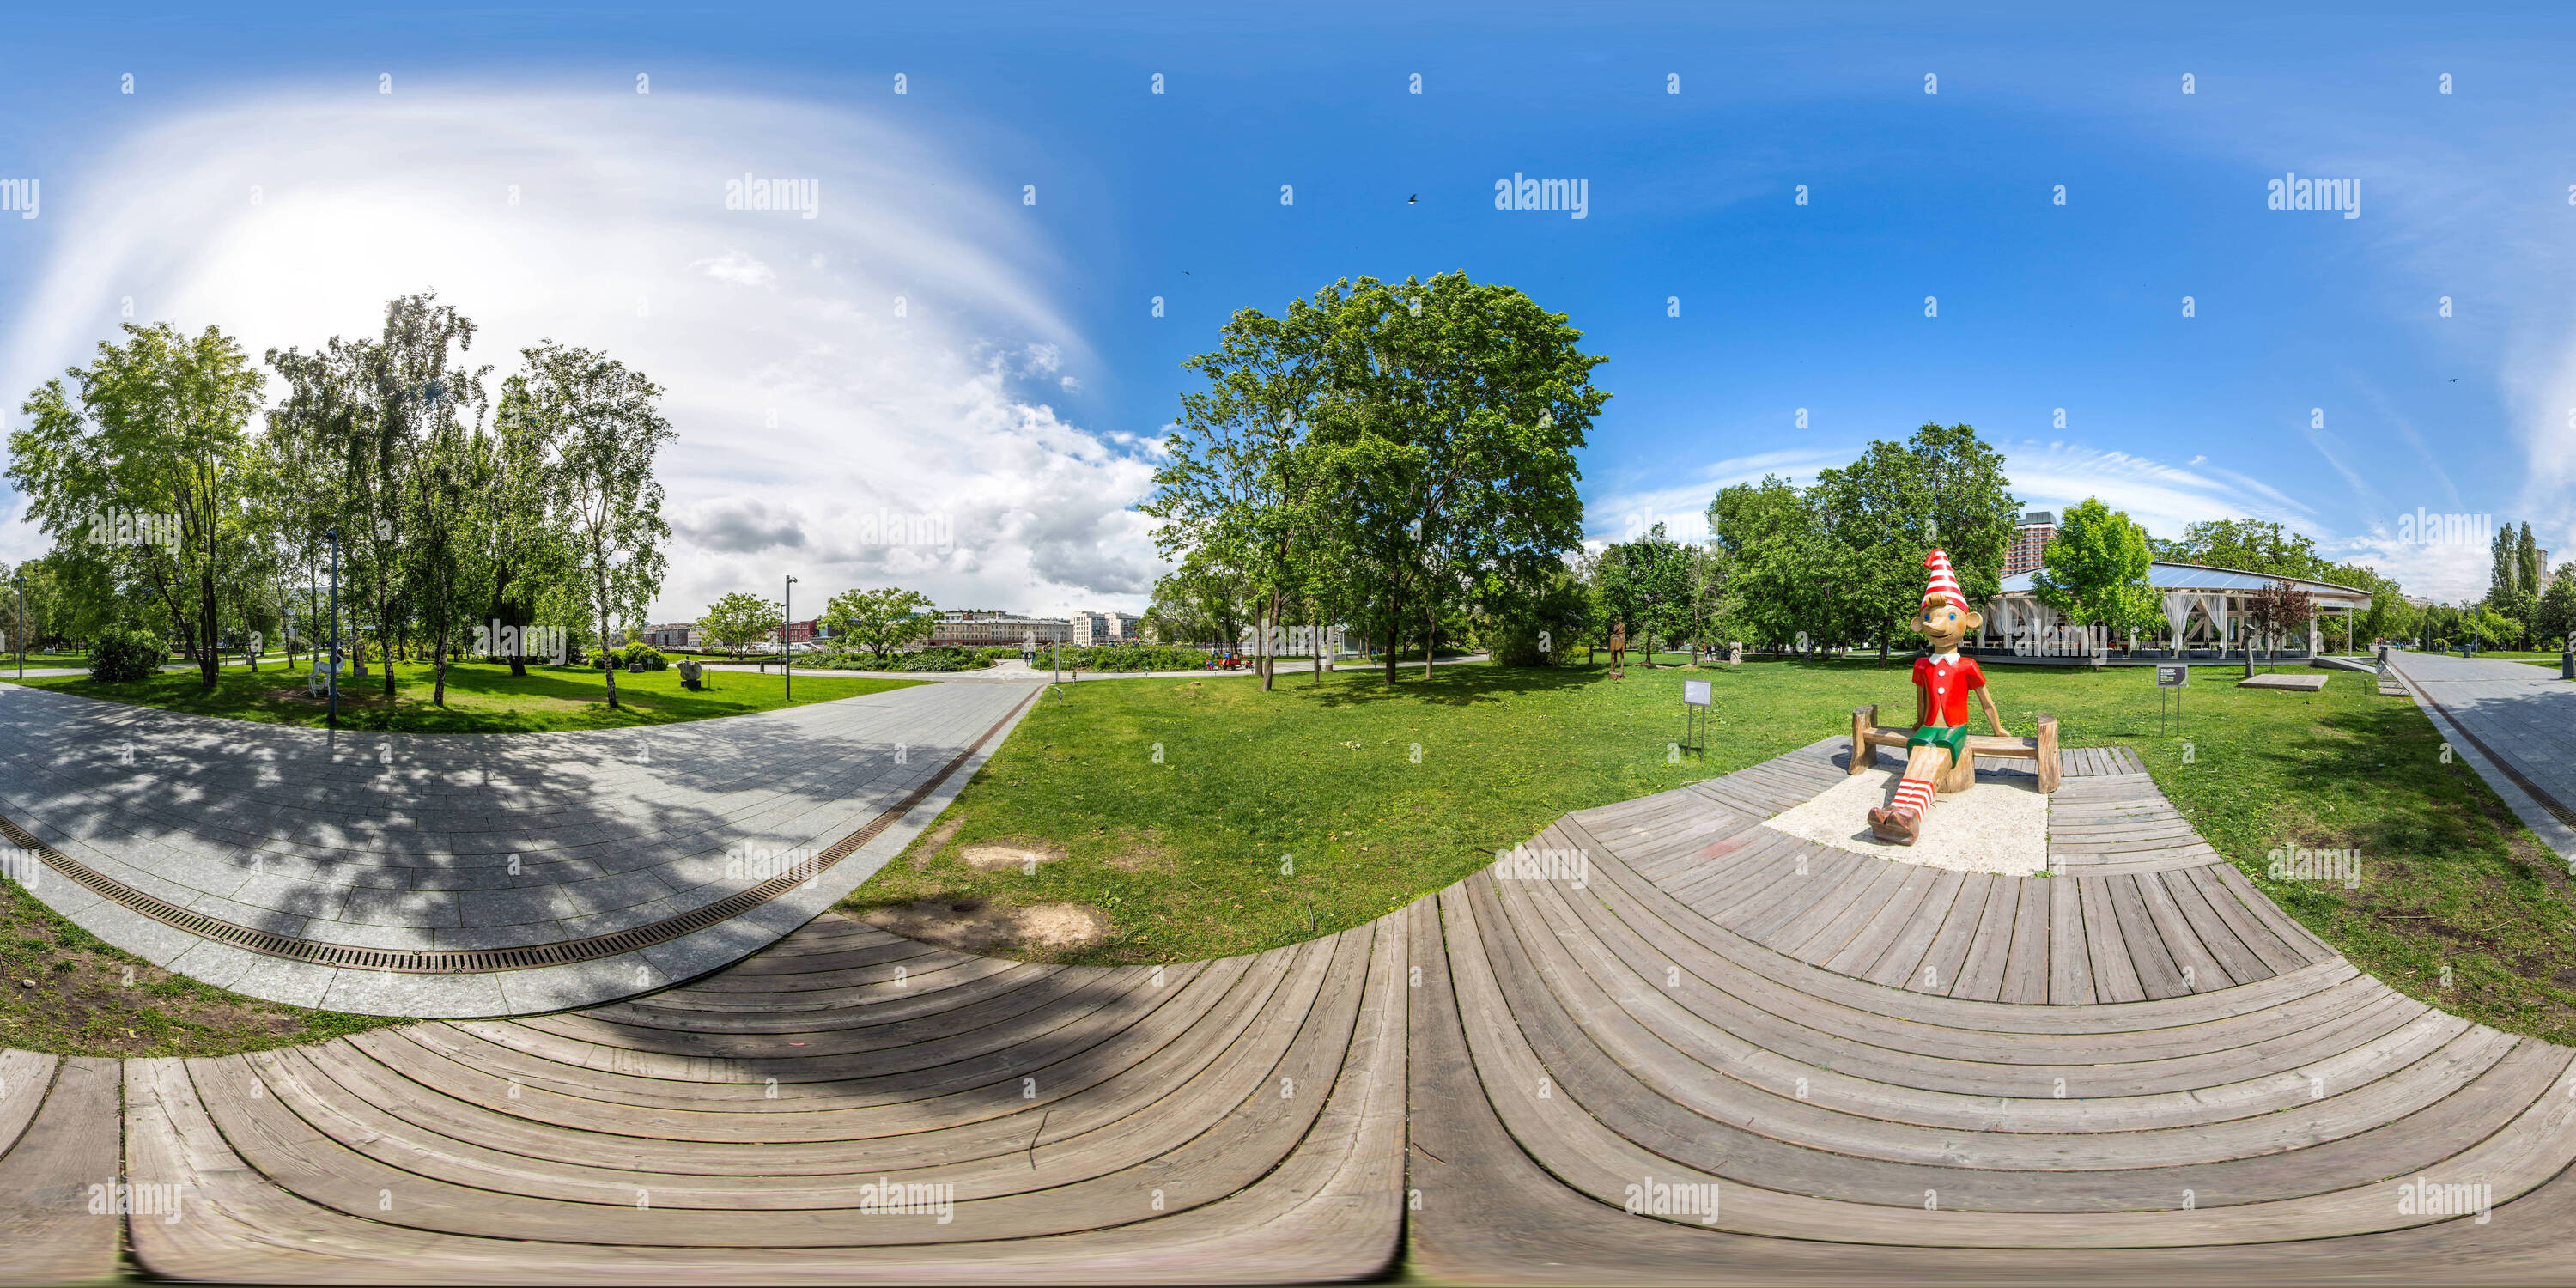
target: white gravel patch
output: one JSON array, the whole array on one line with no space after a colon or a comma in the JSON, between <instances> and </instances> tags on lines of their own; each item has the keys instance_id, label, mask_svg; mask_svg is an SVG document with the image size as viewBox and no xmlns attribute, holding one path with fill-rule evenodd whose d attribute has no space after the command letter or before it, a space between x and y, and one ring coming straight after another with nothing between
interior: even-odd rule
<instances>
[{"instance_id":1,"label":"white gravel patch","mask_svg":"<svg viewBox=\"0 0 2576 1288\"><path fill-rule=\"evenodd\" d=\"M1972 872L2017 876L2035 875L2048 867L2047 800L2028 780L1982 778L1966 792L1936 795L1917 844L1910 847L1876 840L1868 827L1868 810L1888 804L1901 775L1891 770L1872 769L1839 782L1816 797L1767 821L1765 826L1820 844L1895 861Z\"/></svg>"}]
</instances>

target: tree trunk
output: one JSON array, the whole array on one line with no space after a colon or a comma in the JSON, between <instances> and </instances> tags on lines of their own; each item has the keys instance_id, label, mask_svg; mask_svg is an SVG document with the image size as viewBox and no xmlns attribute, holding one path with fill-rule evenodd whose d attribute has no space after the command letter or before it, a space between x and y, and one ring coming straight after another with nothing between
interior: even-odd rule
<instances>
[{"instance_id":1,"label":"tree trunk","mask_svg":"<svg viewBox=\"0 0 2576 1288\"><path fill-rule=\"evenodd\" d=\"M1389 632L1385 657L1385 683L1391 686L1397 682L1398 654L1398 642L1400 638L1400 595L1389 594L1387 619Z\"/></svg>"},{"instance_id":2,"label":"tree trunk","mask_svg":"<svg viewBox=\"0 0 2576 1288\"><path fill-rule=\"evenodd\" d=\"M1426 596L1425 605L1425 666L1424 677L1427 682L1432 678L1433 657L1436 634L1436 597Z\"/></svg>"},{"instance_id":3,"label":"tree trunk","mask_svg":"<svg viewBox=\"0 0 2576 1288\"><path fill-rule=\"evenodd\" d=\"M213 573L210 566L200 572L199 630L204 638L203 647L199 649L198 663L202 688L210 690L217 686L220 660L217 650L219 628L216 609Z\"/></svg>"},{"instance_id":4,"label":"tree trunk","mask_svg":"<svg viewBox=\"0 0 2576 1288\"><path fill-rule=\"evenodd\" d=\"M1261 611L1265 624L1259 628L1258 660L1261 676L1261 691L1266 693L1274 690L1275 657L1273 648L1275 629L1279 619L1281 595L1274 590L1264 600Z\"/></svg>"},{"instance_id":5,"label":"tree trunk","mask_svg":"<svg viewBox=\"0 0 2576 1288\"><path fill-rule=\"evenodd\" d=\"M442 622L435 636L436 655L434 661L435 674L433 704L443 708L445 680L448 663L448 627Z\"/></svg>"},{"instance_id":6,"label":"tree trunk","mask_svg":"<svg viewBox=\"0 0 2576 1288\"><path fill-rule=\"evenodd\" d=\"M1310 687L1321 680L1324 642L1320 627L1320 608L1310 603L1309 615L1310 647L1313 655Z\"/></svg>"},{"instance_id":7,"label":"tree trunk","mask_svg":"<svg viewBox=\"0 0 2576 1288\"><path fill-rule=\"evenodd\" d=\"M389 596L380 594L378 598L379 656L382 674L381 688L389 703L394 694L395 681L392 665L393 640L389 626Z\"/></svg>"}]
</instances>

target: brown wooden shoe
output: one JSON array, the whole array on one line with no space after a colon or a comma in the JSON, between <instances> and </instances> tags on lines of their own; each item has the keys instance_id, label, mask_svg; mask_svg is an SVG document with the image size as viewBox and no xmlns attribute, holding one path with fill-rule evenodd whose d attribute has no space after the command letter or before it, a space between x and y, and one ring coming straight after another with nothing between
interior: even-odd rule
<instances>
[{"instance_id":1,"label":"brown wooden shoe","mask_svg":"<svg viewBox=\"0 0 2576 1288\"><path fill-rule=\"evenodd\" d=\"M1920 836L1921 815L1890 809L1872 810L1872 834L1880 840L1908 846L1914 845Z\"/></svg>"}]
</instances>

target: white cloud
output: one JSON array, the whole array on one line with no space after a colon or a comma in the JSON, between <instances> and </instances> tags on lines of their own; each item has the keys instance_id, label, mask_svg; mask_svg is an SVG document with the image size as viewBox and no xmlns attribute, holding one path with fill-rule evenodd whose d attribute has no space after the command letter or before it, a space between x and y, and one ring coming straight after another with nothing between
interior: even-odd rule
<instances>
[{"instance_id":1,"label":"white cloud","mask_svg":"<svg viewBox=\"0 0 2576 1288\"><path fill-rule=\"evenodd\" d=\"M728 250L723 255L694 261L689 266L717 280L745 286L775 286L776 274L767 264L735 250Z\"/></svg>"},{"instance_id":2,"label":"white cloud","mask_svg":"<svg viewBox=\"0 0 2576 1288\"><path fill-rule=\"evenodd\" d=\"M661 462L676 543L656 617L692 616L727 590L771 592L792 571L815 600L845 586L897 580L949 604L1022 608L1141 607L1157 566L1148 520L1128 509L1150 486L1148 451L1080 427L1034 396L1077 389L1061 369L1089 362L1088 351L1033 284L1060 268L1008 205L919 141L863 118L777 101L661 95L638 102L480 92L346 101L279 99L188 117L136 137L63 185L63 240L0 352L0 386L27 390L113 334L119 297L134 296L137 320L220 326L253 353L376 331L385 299L431 286L483 327L470 356L508 373L520 347L544 338L601 349L658 380L680 440ZM884 195L878 201L823 204L820 216L723 209L724 183L748 173ZM946 516L948 545L886 545L859 516ZM43 535L21 524L0 532L0 553L38 553Z\"/></svg>"}]
</instances>

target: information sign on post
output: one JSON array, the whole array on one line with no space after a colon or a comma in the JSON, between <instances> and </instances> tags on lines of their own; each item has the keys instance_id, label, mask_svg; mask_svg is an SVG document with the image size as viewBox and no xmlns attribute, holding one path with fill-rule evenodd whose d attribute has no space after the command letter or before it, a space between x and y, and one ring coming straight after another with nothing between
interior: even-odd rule
<instances>
[{"instance_id":1,"label":"information sign on post","mask_svg":"<svg viewBox=\"0 0 2576 1288\"><path fill-rule=\"evenodd\" d=\"M2182 729L2182 696L2188 681L2190 667L2182 664L2158 664L2155 682L2159 695L2159 729L2161 735L2167 716L2168 706L2175 736L2180 736Z\"/></svg>"},{"instance_id":2,"label":"information sign on post","mask_svg":"<svg viewBox=\"0 0 2576 1288\"><path fill-rule=\"evenodd\" d=\"M1680 746L1705 756L1707 718L1712 701L1712 684L1706 680L1684 680L1683 685L1683 700L1685 704L1685 730Z\"/></svg>"}]
</instances>

